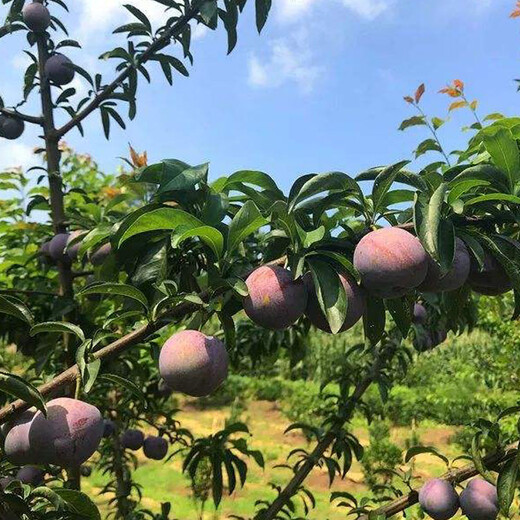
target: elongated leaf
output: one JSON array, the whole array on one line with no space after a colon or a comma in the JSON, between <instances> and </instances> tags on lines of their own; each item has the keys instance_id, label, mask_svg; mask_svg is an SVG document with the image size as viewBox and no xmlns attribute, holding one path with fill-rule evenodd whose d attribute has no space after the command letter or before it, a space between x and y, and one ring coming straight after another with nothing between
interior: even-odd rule
<instances>
[{"instance_id":1,"label":"elongated leaf","mask_svg":"<svg viewBox=\"0 0 520 520\"><path fill-rule=\"evenodd\" d=\"M406 338L411 327L413 315L413 304L405 295L404 297L386 300L386 306L400 331L403 337Z\"/></svg>"},{"instance_id":2,"label":"elongated leaf","mask_svg":"<svg viewBox=\"0 0 520 520\"><path fill-rule=\"evenodd\" d=\"M495 165L500 169L506 173L509 183L510 190L512 190L520 175L520 157L517 144L510 131L504 128L500 128L488 127L482 131L484 145L491 157Z\"/></svg>"},{"instance_id":3,"label":"elongated leaf","mask_svg":"<svg viewBox=\"0 0 520 520\"><path fill-rule=\"evenodd\" d=\"M449 465L449 460L443 455L434 447L430 446L414 446L409 449L406 453L405 458L405 463L407 463L413 458L421 454L428 454L433 455L441 459L447 465Z\"/></svg>"},{"instance_id":4,"label":"elongated leaf","mask_svg":"<svg viewBox=\"0 0 520 520\"><path fill-rule=\"evenodd\" d=\"M465 202L466 207L467 206L475 204L482 202L487 202L492 201L517 204L520 204L520 197L508 194L502 193L492 193L490 194L482 195L469 200Z\"/></svg>"},{"instance_id":5,"label":"elongated leaf","mask_svg":"<svg viewBox=\"0 0 520 520\"><path fill-rule=\"evenodd\" d=\"M79 491L62 488L54 488L53 490L66 504L69 511L73 512L80 516L82 519L89 520L101 520L100 512L94 502L85 494Z\"/></svg>"},{"instance_id":6,"label":"elongated leaf","mask_svg":"<svg viewBox=\"0 0 520 520\"><path fill-rule=\"evenodd\" d=\"M122 296L132 299L140 303L146 308L148 307L148 302L146 297L139 289L127 284L111 282L100 282L93 284L86 287L77 294L79 295L104 294Z\"/></svg>"},{"instance_id":7,"label":"elongated leaf","mask_svg":"<svg viewBox=\"0 0 520 520\"><path fill-rule=\"evenodd\" d=\"M40 323L32 327L30 331L30 335L33 336L40 333L67 333L76 335L80 340L81 342L85 341L85 337L83 332L80 327L71 323L65 322L43 322L45 323Z\"/></svg>"},{"instance_id":8,"label":"elongated leaf","mask_svg":"<svg viewBox=\"0 0 520 520\"><path fill-rule=\"evenodd\" d=\"M366 301L366 307L363 319L364 331L366 337L372 345L376 345L382 337L385 329L386 317L385 308L383 300L378 299L371 296L367 296Z\"/></svg>"},{"instance_id":9,"label":"elongated leaf","mask_svg":"<svg viewBox=\"0 0 520 520\"><path fill-rule=\"evenodd\" d=\"M8 298L0 295L0 313L7 314L17 318L28 323L28 324L32 324L34 320L32 315L28 308L20 301L14 298Z\"/></svg>"},{"instance_id":10,"label":"elongated leaf","mask_svg":"<svg viewBox=\"0 0 520 520\"><path fill-rule=\"evenodd\" d=\"M261 227L267 224L268 222L262 215L253 201L247 201L237 213L230 224L228 234L227 252L230 253L235 250L242 241L248 236L259 229Z\"/></svg>"},{"instance_id":11,"label":"elongated leaf","mask_svg":"<svg viewBox=\"0 0 520 520\"><path fill-rule=\"evenodd\" d=\"M256 16L256 25L259 33L261 32L267 20L269 12L271 8L272 0L255 0Z\"/></svg>"},{"instance_id":12,"label":"elongated leaf","mask_svg":"<svg viewBox=\"0 0 520 520\"><path fill-rule=\"evenodd\" d=\"M164 185L162 183L158 191L159 194L167 192L188 190L192 188L201 181L206 181L208 175L209 163L203 164L185 169Z\"/></svg>"},{"instance_id":13,"label":"elongated leaf","mask_svg":"<svg viewBox=\"0 0 520 520\"><path fill-rule=\"evenodd\" d=\"M212 250L217 258L218 260L222 255L224 244L224 238L221 232L215 228L210 226L199 226L201 227L196 227L178 234L174 234L172 237L172 246L176 247L185 240L192 237L198 237L208 245Z\"/></svg>"},{"instance_id":14,"label":"elongated leaf","mask_svg":"<svg viewBox=\"0 0 520 520\"><path fill-rule=\"evenodd\" d=\"M250 184L277 194L277 197L281 200L285 199L281 191L274 180L267 174L263 172L250 170L242 170L234 173L227 178L217 180L213 185L219 187L218 191L228 191L235 188L238 184Z\"/></svg>"},{"instance_id":15,"label":"elongated leaf","mask_svg":"<svg viewBox=\"0 0 520 520\"><path fill-rule=\"evenodd\" d=\"M29 383L19 376L2 371L0 374L0 391L4 392L14 397L22 400L31 406L35 407L46 415L46 405L43 397L36 387Z\"/></svg>"},{"instance_id":16,"label":"elongated leaf","mask_svg":"<svg viewBox=\"0 0 520 520\"><path fill-rule=\"evenodd\" d=\"M509 512L515 496L519 471L519 459L517 455L514 459L507 461L500 471L497 481L498 502L500 511L507 517L509 516Z\"/></svg>"},{"instance_id":17,"label":"elongated leaf","mask_svg":"<svg viewBox=\"0 0 520 520\"><path fill-rule=\"evenodd\" d=\"M374 182L372 193L373 207L374 205L373 211L375 215L379 211L382 201L394 182L400 170L410 162L408 161L403 161L385 168L377 177Z\"/></svg>"},{"instance_id":18,"label":"elongated leaf","mask_svg":"<svg viewBox=\"0 0 520 520\"><path fill-rule=\"evenodd\" d=\"M146 405L146 398L144 394L138 386L133 382L127 379L115 374L101 374L98 378L98 380L104 380L122 387L129 391L132 394L140 401Z\"/></svg>"}]
</instances>

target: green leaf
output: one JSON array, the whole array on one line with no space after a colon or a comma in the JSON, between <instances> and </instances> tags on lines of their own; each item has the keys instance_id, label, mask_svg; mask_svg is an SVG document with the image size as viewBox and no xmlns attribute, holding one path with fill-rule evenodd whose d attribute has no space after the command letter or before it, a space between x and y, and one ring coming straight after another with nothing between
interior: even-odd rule
<instances>
[{"instance_id":1,"label":"green leaf","mask_svg":"<svg viewBox=\"0 0 520 520\"><path fill-rule=\"evenodd\" d=\"M410 118L403 121L399 127L399 130L403 131L404 130L409 127L421 125L426 125L425 117L423 116L414 116Z\"/></svg>"},{"instance_id":2,"label":"green leaf","mask_svg":"<svg viewBox=\"0 0 520 520\"><path fill-rule=\"evenodd\" d=\"M372 345L376 345L382 337L385 329L386 317L385 308L383 300L368 295L366 298L366 309L363 318L363 322L365 335L371 344Z\"/></svg>"},{"instance_id":3,"label":"green leaf","mask_svg":"<svg viewBox=\"0 0 520 520\"><path fill-rule=\"evenodd\" d=\"M93 386L98 376L101 365L101 359L96 359L86 364L84 368L83 378L84 388L85 393L89 393Z\"/></svg>"},{"instance_id":4,"label":"green leaf","mask_svg":"<svg viewBox=\"0 0 520 520\"><path fill-rule=\"evenodd\" d=\"M415 446L408 449L405 455L405 463L407 463L413 458L421 454L428 454L433 455L439 458L444 461L444 462L448 467L449 463L448 458L438 452L437 448L430 446Z\"/></svg>"},{"instance_id":5,"label":"green leaf","mask_svg":"<svg viewBox=\"0 0 520 520\"><path fill-rule=\"evenodd\" d=\"M185 191L191 189L196 185L202 181L206 182L209 168L209 163L205 163L198 166L190 167L177 174L175 177L165 184L161 185L157 193L160 194L175 191Z\"/></svg>"},{"instance_id":6,"label":"green leaf","mask_svg":"<svg viewBox=\"0 0 520 520\"><path fill-rule=\"evenodd\" d=\"M468 191L476 187L483 186L488 186L490 185L489 181L482 180L478 179L468 179L458 182L454 183L450 186L450 190L447 201L451 205L464 194Z\"/></svg>"},{"instance_id":7,"label":"green leaf","mask_svg":"<svg viewBox=\"0 0 520 520\"><path fill-rule=\"evenodd\" d=\"M466 207L467 206L475 204L482 202L486 202L493 201L517 204L520 204L520 197L504 193L492 193L490 194L482 195L469 200L465 202Z\"/></svg>"},{"instance_id":8,"label":"green leaf","mask_svg":"<svg viewBox=\"0 0 520 520\"><path fill-rule=\"evenodd\" d=\"M410 162L408 161L402 161L384 169L375 179L372 191L373 209L374 216L378 211L382 201L394 182L400 170Z\"/></svg>"},{"instance_id":9,"label":"green leaf","mask_svg":"<svg viewBox=\"0 0 520 520\"><path fill-rule=\"evenodd\" d=\"M84 296L94 294L104 294L122 296L132 299L140 303L147 309L148 307L148 302L146 296L138 289L130 285L121 283L111 282L98 282L86 287L77 294L80 296Z\"/></svg>"},{"instance_id":10,"label":"green leaf","mask_svg":"<svg viewBox=\"0 0 520 520\"><path fill-rule=\"evenodd\" d=\"M97 380L104 380L122 387L129 391L132 394L140 401L146 405L146 398L144 394L140 388L133 382L127 379L115 374L108 374L104 373L99 376Z\"/></svg>"},{"instance_id":11,"label":"green leaf","mask_svg":"<svg viewBox=\"0 0 520 520\"><path fill-rule=\"evenodd\" d=\"M14 397L22 400L31 406L35 407L45 415L47 414L45 402L43 397L37 388L20 377L16 375L1 371L0 372L0 391L4 392Z\"/></svg>"},{"instance_id":12,"label":"green leaf","mask_svg":"<svg viewBox=\"0 0 520 520\"><path fill-rule=\"evenodd\" d=\"M233 252L244 239L251 234L256 231L261 227L267 224L268 222L262 215L254 202L249 200L242 207L237 213L229 225L227 249L228 249L227 253Z\"/></svg>"},{"instance_id":13,"label":"green leaf","mask_svg":"<svg viewBox=\"0 0 520 520\"><path fill-rule=\"evenodd\" d=\"M196 227L178 234L174 232L172 236L172 246L175 248L185 240L191 237L198 237L211 248L218 260L221 258L224 246L224 238L221 232L215 228L210 226L199 226L201 227Z\"/></svg>"},{"instance_id":14,"label":"green leaf","mask_svg":"<svg viewBox=\"0 0 520 520\"><path fill-rule=\"evenodd\" d=\"M32 315L28 308L20 301L18 299L9 297L9 298L0 295L0 313L7 314L11 316L15 317L30 324L32 324L34 320Z\"/></svg>"},{"instance_id":15,"label":"green leaf","mask_svg":"<svg viewBox=\"0 0 520 520\"><path fill-rule=\"evenodd\" d=\"M507 192L509 188L506 175L503 171L489 164L482 164L465 168L461 171L455 167L445 174L445 180L451 184L465 180L480 180L489 182L490 185L501 192Z\"/></svg>"},{"instance_id":16,"label":"green leaf","mask_svg":"<svg viewBox=\"0 0 520 520\"><path fill-rule=\"evenodd\" d=\"M413 302L409 300L407 296L402 296L404 297L386 300L386 306L403 337L406 338L411 327L413 315Z\"/></svg>"},{"instance_id":17,"label":"green leaf","mask_svg":"<svg viewBox=\"0 0 520 520\"><path fill-rule=\"evenodd\" d=\"M423 141L419 145L415 151L415 159L423 155L429 151L433 151L442 152L442 150L438 143L435 139L430 138Z\"/></svg>"},{"instance_id":18,"label":"green leaf","mask_svg":"<svg viewBox=\"0 0 520 520\"><path fill-rule=\"evenodd\" d=\"M85 341L85 337L83 332L80 327L71 323L65 322L44 322L36 325L31 328L30 333L31 336L35 336L36 334L49 332L50 333L63 333L74 334L79 338L81 342Z\"/></svg>"},{"instance_id":19,"label":"green leaf","mask_svg":"<svg viewBox=\"0 0 520 520\"><path fill-rule=\"evenodd\" d=\"M86 520L101 520L100 512L94 502L85 494L79 491L62 488L54 488L53 490L66 504L69 510L79 515Z\"/></svg>"},{"instance_id":20,"label":"green leaf","mask_svg":"<svg viewBox=\"0 0 520 520\"><path fill-rule=\"evenodd\" d=\"M267 174L261 171L245 170L241 170L234 173L227 178L218 179L212 186L217 191L229 191L236 188L239 184L250 184L271 192L275 193L278 199L284 200L285 198L274 180Z\"/></svg>"},{"instance_id":21,"label":"green leaf","mask_svg":"<svg viewBox=\"0 0 520 520\"><path fill-rule=\"evenodd\" d=\"M509 512L515 496L519 471L519 460L518 455L513 459L507 461L500 471L498 477L497 482L498 502L500 511L505 517L509 517Z\"/></svg>"},{"instance_id":22,"label":"green leaf","mask_svg":"<svg viewBox=\"0 0 520 520\"><path fill-rule=\"evenodd\" d=\"M271 8L272 0L255 0L256 20L256 25L259 33L261 32L267 20L269 12Z\"/></svg>"},{"instance_id":23,"label":"green leaf","mask_svg":"<svg viewBox=\"0 0 520 520\"><path fill-rule=\"evenodd\" d=\"M500 169L506 173L509 183L510 190L512 190L520 175L520 157L517 143L510 131L504 128L496 128L492 126L482 130L483 143L487 151L490 155L495 165Z\"/></svg>"}]
</instances>

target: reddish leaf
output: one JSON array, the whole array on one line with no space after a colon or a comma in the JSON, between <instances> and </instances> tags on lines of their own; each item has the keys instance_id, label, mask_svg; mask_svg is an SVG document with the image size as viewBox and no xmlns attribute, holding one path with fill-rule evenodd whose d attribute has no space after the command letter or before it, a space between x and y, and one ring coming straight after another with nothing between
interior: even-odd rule
<instances>
[{"instance_id":1,"label":"reddish leaf","mask_svg":"<svg viewBox=\"0 0 520 520\"><path fill-rule=\"evenodd\" d=\"M425 91L425 86L423 82L418 88L415 94L415 102L418 103L422 97Z\"/></svg>"},{"instance_id":2,"label":"reddish leaf","mask_svg":"<svg viewBox=\"0 0 520 520\"><path fill-rule=\"evenodd\" d=\"M413 104L414 100L411 96L406 96L405 95L404 100L407 102L411 104Z\"/></svg>"},{"instance_id":3,"label":"reddish leaf","mask_svg":"<svg viewBox=\"0 0 520 520\"><path fill-rule=\"evenodd\" d=\"M462 92L464 89L464 85L463 81L456 79L453 82L454 87Z\"/></svg>"}]
</instances>

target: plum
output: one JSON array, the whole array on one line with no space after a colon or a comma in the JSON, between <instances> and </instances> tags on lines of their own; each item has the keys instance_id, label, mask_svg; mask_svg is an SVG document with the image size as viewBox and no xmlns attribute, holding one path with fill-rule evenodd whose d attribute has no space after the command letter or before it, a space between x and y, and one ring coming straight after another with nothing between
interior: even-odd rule
<instances>
[{"instance_id":1,"label":"plum","mask_svg":"<svg viewBox=\"0 0 520 520\"><path fill-rule=\"evenodd\" d=\"M445 275L441 275L440 269L436 262L430 257L428 259L428 271L425 279L417 289L424 292L434 292L432 293L452 291L462 287L468 278L470 270L470 257L469 252L463 241L458 238L456 240L455 252L453 264L451 268Z\"/></svg>"},{"instance_id":2,"label":"plum","mask_svg":"<svg viewBox=\"0 0 520 520\"><path fill-rule=\"evenodd\" d=\"M360 319L364 312L365 308L365 299L363 291L358 285L355 280L350 277L343 274L339 274L340 280L345 290L347 298L347 314L344 323L339 332L343 332L351 328ZM308 273L304 276L303 280L308 292L308 299L305 313L310 322L315 326L321 330L330 333L331 330L325 315L320 306L314 285L312 274Z\"/></svg>"},{"instance_id":3,"label":"plum","mask_svg":"<svg viewBox=\"0 0 520 520\"><path fill-rule=\"evenodd\" d=\"M115 433L116 429L115 423L111 420L106 418L103 422L103 437L105 438L110 437Z\"/></svg>"},{"instance_id":4,"label":"plum","mask_svg":"<svg viewBox=\"0 0 520 520\"><path fill-rule=\"evenodd\" d=\"M70 246L69 245L73 240L85 234L86 232L82 230L76 230L71 232L68 238L66 248L66 254L69 258L72 261L76 260L78 256L79 250L81 245L81 241L79 241Z\"/></svg>"},{"instance_id":5,"label":"plum","mask_svg":"<svg viewBox=\"0 0 520 520\"><path fill-rule=\"evenodd\" d=\"M417 303L414 306L413 314L413 318L412 319L413 323L418 325L422 325L426 324L428 316L428 314L426 309L423 304Z\"/></svg>"},{"instance_id":6,"label":"plum","mask_svg":"<svg viewBox=\"0 0 520 520\"><path fill-rule=\"evenodd\" d=\"M69 240L70 235L67 233L59 233L52 238L49 244L49 254L52 259L56 262L60 261L64 264L69 265L71 264L71 258L66 254L65 249Z\"/></svg>"},{"instance_id":7,"label":"plum","mask_svg":"<svg viewBox=\"0 0 520 520\"><path fill-rule=\"evenodd\" d=\"M0 480L0 488L1 490L5 490L10 483L16 481L14 480L16 479L11 476L7 476L5 477L1 477Z\"/></svg>"},{"instance_id":8,"label":"plum","mask_svg":"<svg viewBox=\"0 0 520 520\"><path fill-rule=\"evenodd\" d=\"M143 450L146 457L150 459L157 460L162 460L166 455L168 451L168 444L167 440L161 437L149 436L144 441L143 446Z\"/></svg>"},{"instance_id":9,"label":"plum","mask_svg":"<svg viewBox=\"0 0 520 520\"><path fill-rule=\"evenodd\" d=\"M51 20L51 16L49 11L42 3L36 2L32 2L25 5L22 11L23 20L29 29L35 32L43 32L50 26Z\"/></svg>"},{"instance_id":10,"label":"plum","mask_svg":"<svg viewBox=\"0 0 520 520\"><path fill-rule=\"evenodd\" d=\"M25 411L13 421L8 424L4 431L5 436L4 445L4 452L8 461L16 465L29 464L38 464L41 462L36 451L30 442L30 432L36 413L36 409L32 408Z\"/></svg>"},{"instance_id":11,"label":"plum","mask_svg":"<svg viewBox=\"0 0 520 520\"><path fill-rule=\"evenodd\" d=\"M103 264L112 251L111 243L106 243L91 255L90 260L93 266L99 266Z\"/></svg>"},{"instance_id":12,"label":"plum","mask_svg":"<svg viewBox=\"0 0 520 520\"><path fill-rule=\"evenodd\" d=\"M290 271L279 266L273 266L265 265L254 270L245 281L249 292L243 303L245 312L253 322L265 328L275 330L286 329L296 322L304 314L307 304L307 290L301 278L295 281Z\"/></svg>"},{"instance_id":13,"label":"plum","mask_svg":"<svg viewBox=\"0 0 520 520\"><path fill-rule=\"evenodd\" d=\"M503 267L490 253L486 251L484 256L483 269L479 272L479 267L476 262L472 260L470 272L468 280L470 286L473 291L484 295L495 296L502 294L511 290L513 286L512 283Z\"/></svg>"},{"instance_id":14,"label":"plum","mask_svg":"<svg viewBox=\"0 0 520 520\"><path fill-rule=\"evenodd\" d=\"M4 114L0 114L0 137L10 140L14 140L19 138L23 133L25 128L25 124L23 120L16 117L9 116Z\"/></svg>"},{"instance_id":15,"label":"plum","mask_svg":"<svg viewBox=\"0 0 520 520\"><path fill-rule=\"evenodd\" d=\"M61 54L57 53L48 58L45 64L44 70L47 77L50 81L56 85L61 86L68 84L74 79L75 71L72 65L72 61L67 57Z\"/></svg>"},{"instance_id":16,"label":"plum","mask_svg":"<svg viewBox=\"0 0 520 520\"><path fill-rule=\"evenodd\" d=\"M144 434L139 430L133 429L129 429L122 434L121 441L121 445L125 448L135 451L141 448L143 444L144 440Z\"/></svg>"},{"instance_id":17,"label":"plum","mask_svg":"<svg viewBox=\"0 0 520 520\"><path fill-rule=\"evenodd\" d=\"M435 478L425 483L419 492L419 502L423 511L435 520L448 520L453 517L459 508L459 498L453 486L446 480Z\"/></svg>"},{"instance_id":18,"label":"plum","mask_svg":"<svg viewBox=\"0 0 520 520\"><path fill-rule=\"evenodd\" d=\"M44 480L45 471L40 468L33 466L24 466L18 470L15 478L25 484L28 484L34 486L38 486L42 484Z\"/></svg>"},{"instance_id":19,"label":"plum","mask_svg":"<svg viewBox=\"0 0 520 520\"><path fill-rule=\"evenodd\" d=\"M475 478L469 482L460 497L460 502L463 513L467 516L468 520L495 520L498 515L498 499L496 487L490 483L480 478Z\"/></svg>"},{"instance_id":20,"label":"plum","mask_svg":"<svg viewBox=\"0 0 520 520\"><path fill-rule=\"evenodd\" d=\"M44 463L65 467L76 466L84 462L97 450L103 434L103 420L98 409L90 404L72 398L56 398L47 403L47 417L38 411L31 423L29 434L30 445Z\"/></svg>"},{"instance_id":21,"label":"plum","mask_svg":"<svg viewBox=\"0 0 520 520\"><path fill-rule=\"evenodd\" d=\"M362 238L355 249L354 256L354 265L360 274L363 286L376 297L388 299L401 297L419 286L425 279L428 267L428 255L418 239L403 229L395 227L377 229L369 233Z\"/></svg>"},{"instance_id":22,"label":"plum","mask_svg":"<svg viewBox=\"0 0 520 520\"><path fill-rule=\"evenodd\" d=\"M208 395L215 391L227 377L228 369L228 355L224 344L217 338L207 336L198 331L186 330L175 334L168 339L161 350L159 358L159 369L161 376L169 387L175 391L179 391L194 397L200 397Z\"/></svg>"}]
</instances>

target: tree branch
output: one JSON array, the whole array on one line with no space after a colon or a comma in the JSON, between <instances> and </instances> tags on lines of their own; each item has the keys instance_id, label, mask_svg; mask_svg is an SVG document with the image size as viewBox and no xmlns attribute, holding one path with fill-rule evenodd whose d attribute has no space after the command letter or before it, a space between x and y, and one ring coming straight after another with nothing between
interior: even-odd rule
<instances>
[{"instance_id":1,"label":"tree branch","mask_svg":"<svg viewBox=\"0 0 520 520\"><path fill-rule=\"evenodd\" d=\"M418 503L418 497L419 489L414 489L409 493L380 508L371 512L376 517L381 514L384 518L388 518ZM502 451L496 452L484 457L483 462L485 467L492 469L514 457L517 451L518 445L518 441L505 447ZM457 484L465 481L479 474L474 464L471 463L458 469L448 471L439 478L449 481L453 484ZM369 520L369 515L364 515L358 520Z\"/></svg>"},{"instance_id":2,"label":"tree branch","mask_svg":"<svg viewBox=\"0 0 520 520\"><path fill-rule=\"evenodd\" d=\"M13 110L4 108L0 108L0 113L1 113L7 116L22 120L26 122L35 124L43 126L44 121L43 117L39 116L34 116L28 115L21 113L16 110Z\"/></svg>"},{"instance_id":3,"label":"tree branch","mask_svg":"<svg viewBox=\"0 0 520 520\"><path fill-rule=\"evenodd\" d=\"M177 36L199 12L201 6L205 0L195 0L192 6L168 29L143 52L136 60L134 64L128 66L108 85L99 93L73 118L60 128L56 130L55 135L58 140L73 128L79 124L90 114L100 106L103 101L107 100L114 91L127 79L131 72L147 62L154 54L168 45L173 37Z\"/></svg>"},{"instance_id":4,"label":"tree branch","mask_svg":"<svg viewBox=\"0 0 520 520\"><path fill-rule=\"evenodd\" d=\"M0 294L22 294L30 296L35 295L42 295L56 297L60 297L60 295L59 294L47 291L30 290L14 289L8 288L10 289L0 289Z\"/></svg>"}]
</instances>

